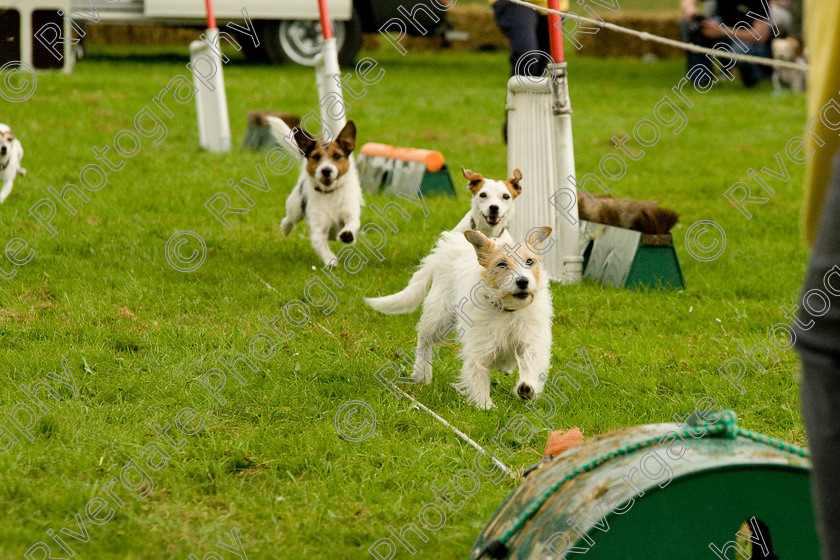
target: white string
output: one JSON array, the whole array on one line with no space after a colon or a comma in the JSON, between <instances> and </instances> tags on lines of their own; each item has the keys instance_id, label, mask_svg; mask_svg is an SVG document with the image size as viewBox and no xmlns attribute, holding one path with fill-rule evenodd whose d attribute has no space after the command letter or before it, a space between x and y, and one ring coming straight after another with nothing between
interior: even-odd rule
<instances>
[{"instance_id":1,"label":"white string","mask_svg":"<svg viewBox=\"0 0 840 560\"><path fill-rule=\"evenodd\" d=\"M516 476L512 470L498 460L484 448L465 434L450 424L444 419L418 401L410 395L394 385L391 386L412 401L419 407L426 411L441 423L450 429L474 448L484 453L501 469L512 478L516 479Z\"/></svg>"},{"instance_id":2,"label":"white string","mask_svg":"<svg viewBox=\"0 0 840 560\"><path fill-rule=\"evenodd\" d=\"M513 3L528 7L537 11L564 16L571 14L574 19L578 19L583 22L593 24L599 27L634 36L644 40L663 44L688 51L700 53L713 53L716 58L723 58L763 65L807 71L809 66L803 64L742 54L733 53L720 49L713 49L700 46L659 36L653 34L624 27L611 23L580 16L572 12L564 12L543 7L521 0L508 0Z\"/></svg>"},{"instance_id":3,"label":"white string","mask_svg":"<svg viewBox=\"0 0 840 560\"><path fill-rule=\"evenodd\" d=\"M270 290L276 293L279 293L274 287L269 284L261 277L252 270L249 269L252 274L258 279Z\"/></svg>"}]
</instances>

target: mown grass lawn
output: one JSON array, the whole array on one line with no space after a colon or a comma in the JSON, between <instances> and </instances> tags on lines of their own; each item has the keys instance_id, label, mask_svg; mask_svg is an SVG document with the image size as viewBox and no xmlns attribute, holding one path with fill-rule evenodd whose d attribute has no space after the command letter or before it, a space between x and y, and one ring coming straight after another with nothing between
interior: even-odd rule
<instances>
[{"instance_id":1,"label":"mown grass lawn","mask_svg":"<svg viewBox=\"0 0 840 560\"><path fill-rule=\"evenodd\" d=\"M469 206L462 179L454 172L459 198L427 198L429 215L406 203L411 221L393 215L400 231L389 235L382 263L372 257L356 275L339 269L334 308L328 316L312 305L310 319L241 385L229 376L222 406L196 381L203 373L248 348L250 338L265 329L259 317L278 315L320 271L303 224L284 240L277 229L294 176L267 175L272 191L253 194L254 206L225 229L202 205L231 179L252 178L263 155L237 150L219 156L198 151L194 103L172 104L166 139L155 145L145 138L139 153L109 175L107 184L73 215L59 205L52 237L27 211L53 187L77 182L80 169L94 161L91 147L109 145L175 74L186 74L186 48L96 48L70 75L40 74L36 94L27 103L2 105L0 121L10 123L23 143L28 171L0 212L2 240L27 239L35 256L0 286L0 414L27 400L18 386L31 387L67 363L81 395L61 388L61 403L40 394L50 412L40 414L31 442L11 427L19 441L0 460L0 557L19 559L34 542L50 542L55 556L63 553L47 532L78 528L74 516L114 477L155 437L155 425L174 424L178 411L191 406L204 423L133 493L116 484L124 506L103 526L86 522L89 542L63 537L81 559L201 558L236 527L249 558L370 558L368 548L394 527L417 521L420 510L460 470L472 467L474 451L410 403L391 396L373 373L413 345L416 314L386 318L363 306L362 297L400 290L441 231L454 226ZM612 186L613 194L654 199L682 214L674 236L688 287L683 291L630 291L590 284L554 288L553 372L586 348L601 383L596 388L584 378L551 420L557 430L579 426L587 436L637 424L669 421L705 396L739 412L743 426L804 445L799 406L796 357L790 350L764 376L750 368L741 395L716 370L742 346L766 342L769 327L786 321L778 307L795 303L807 256L797 232L803 169L787 162L789 181L769 180L776 194L747 221L722 195L730 184L747 178L747 168L774 167L774 157L805 120L803 96L772 97L769 84L747 91L736 81L703 94L688 89L687 124L678 136L668 132ZM442 150L452 170L465 166L499 178L507 168L500 132L508 68L506 53L396 54L384 48L372 55L385 71L384 78L351 103L361 142L373 141ZM653 118L654 105L680 80L684 63L572 58L570 64L577 174L595 171L614 134L630 134L637 120ZM241 143L250 109L277 109L304 114L316 107L313 72L306 68L254 66L235 58L224 70L235 146ZM501 377L492 392L497 409L482 412L466 405L449 385L459 364L449 349L431 386L409 389L417 398L484 445L524 406L509 395L514 379ZM481 488L423 544L414 539L420 557L464 558L479 531L516 482L482 480ZM713 262L696 261L684 249L684 231L696 220L714 220L726 230L726 251ZM205 239L209 255L199 270L187 273L174 270L165 260L165 242L179 230L192 230ZM337 408L348 400L363 400L377 413L376 433L361 443L338 438L334 424ZM506 462L516 469L536 462L548 435L546 429L524 444L504 439L517 452ZM367 202L382 206L392 198L367 195ZM368 207L361 221L378 221ZM236 555L215 548L226 560Z\"/></svg>"}]
</instances>

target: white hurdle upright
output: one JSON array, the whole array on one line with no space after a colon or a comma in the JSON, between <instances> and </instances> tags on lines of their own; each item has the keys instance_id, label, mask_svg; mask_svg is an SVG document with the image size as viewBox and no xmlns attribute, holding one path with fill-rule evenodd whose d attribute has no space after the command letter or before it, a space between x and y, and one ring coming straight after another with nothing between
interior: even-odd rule
<instances>
[{"instance_id":1,"label":"white hurdle upright","mask_svg":"<svg viewBox=\"0 0 840 560\"><path fill-rule=\"evenodd\" d=\"M327 7L326 0L318 0L322 34L321 51L315 56L316 83L321 111L320 117L323 124L329 131L323 130L319 132L334 139L346 125L346 112L340 80L341 73L338 61L338 52ZM293 137L293 132L286 123L277 117L266 116L273 137L291 153L296 153L300 151ZM300 127L308 136L310 132L303 127L305 123L301 122ZM330 110L336 107L340 107L339 111ZM353 153L350 159L354 159Z\"/></svg>"},{"instance_id":2,"label":"white hurdle upright","mask_svg":"<svg viewBox=\"0 0 840 560\"><path fill-rule=\"evenodd\" d=\"M543 255L543 265L551 280L567 284L579 283L582 273L582 262L576 190L569 177L575 178L574 156L571 119L571 107L566 76L566 62L548 64L549 77L512 76L508 82L506 107L508 119L508 177L517 167L523 173L522 190L511 224L511 233L516 240L522 240L533 227L550 226L553 230L551 238L554 242L549 251Z\"/></svg>"},{"instance_id":3,"label":"white hurdle upright","mask_svg":"<svg viewBox=\"0 0 840 560\"><path fill-rule=\"evenodd\" d=\"M322 50L315 56L316 78L322 121L330 127L333 138L338 135L346 123L346 112L340 80L341 73L338 61L338 53L336 40L333 33L326 0L319 0L319 9L322 32ZM337 113L329 109L337 106L342 109Z\"/></svg>"},{"instance_id":4,"label":"white hurdle upright","mask_svg":"<svg viewBox=\"0 0 840 560\"><path fill-rule=\"evenodd\" d=\"M340 83L340 68L338 64L336 39L332 36L323 40L321 52L315 56L316 76L316 83L320 102L322 106L321 115L322 121L330 127L333 137L337 136L346 124L346 112L343 97L343 92ZM337 112L330 109L336 107L342 108Z\"/></svg>"},{"instance_id":5,"label":"white hurdle upright","mask_svg":"<svg viewBox=\"0 0 840 560\"><path fill-rule=\"evenodd\" d=\"M196 90L196 104L200 147L212 152L228 152L231 148L231 136L227 103L222 69L223 63L220 54L203 41L196 40L190 44L191 66L195 69L204 64L211 63L215 69L214 74L208 78L210 86L200 80L194 71L193 76L193 84ZM213 27L207 28L205 36L207 41L212 44L218 44L218 30L213 21Z\"/></svg>"}]
</instances>

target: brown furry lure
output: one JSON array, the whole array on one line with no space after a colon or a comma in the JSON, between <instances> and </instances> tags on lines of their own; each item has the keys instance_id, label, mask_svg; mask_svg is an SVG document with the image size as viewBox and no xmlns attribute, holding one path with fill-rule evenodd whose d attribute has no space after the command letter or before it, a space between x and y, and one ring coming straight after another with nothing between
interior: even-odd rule
<instances>
[{"instance_id":1,"label":"brown furry lure","mask_svg":"<svg viewBox=\"0 0 840 560\"><path fill-rule=\"evenodd\" d=\"M281 119L288 125L290 129L300 128L301 120L299 116L290 113L267 111L253 111L248 113L247 118L249 124L261 127L269 127L266 116L273 116Z\"/></svg>"},{"instance_id":2,"label":"brown furry lure","mask_svg":"<svg viewBox=\"0 0 840 560\"><path fill-rule=\"evenodd\" d=\"M578 191L578 210L580 219L603 224L639 231L646 234L667 234L677 222L679 218L678 214L671 209L660 207L656 202L631 199L616 199L609 195L591 195Z\"/></svg>"}]
</instances>

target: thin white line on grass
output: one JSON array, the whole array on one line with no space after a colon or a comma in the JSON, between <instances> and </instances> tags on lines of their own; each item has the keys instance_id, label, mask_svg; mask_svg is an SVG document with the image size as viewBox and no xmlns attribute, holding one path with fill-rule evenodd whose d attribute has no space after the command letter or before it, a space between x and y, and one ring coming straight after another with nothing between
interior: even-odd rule
<instances>
[{"instance_id":1,"label":"thin white line on grass","mask_svg":"<svg viewBox=\"0 0 840 560\"><path fill-rule=\"evenodd\" d=\"M426 411L441 423L450 429L475 449L484 453L500 468L512 478L516 479L514 472L503 463L498 460L483 447L468 436L450 424L444 419L410 395L398 387L394 386L392 387L412 401L419 407Z\"/></svg>"},{"instance_id":2,"label":"thin white line on grass","mask_svg":"<svg viewBox=\"0 0 840 560\"><path fill-rule=\"evenodd\" d=\"M267 288L276 293L279 293L276 289L269 284L262 278L252 270L250 270L252 274L264 284Z\"/></svg>"},{"instance_id":3,"label":"thin white line on grass","mask_svg":"<svg viewBox=\"0 0 840 560\"><path fill-rule=\"evenodd\" d=\"M319 323L318 326L328 333L331 337L337 341L338 341L338 338L330 331L326 327Z\"/></svg>"}]
</instances>

